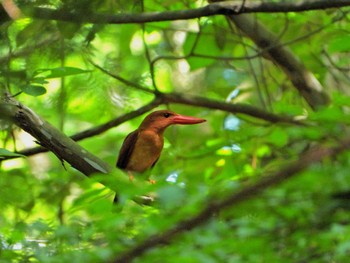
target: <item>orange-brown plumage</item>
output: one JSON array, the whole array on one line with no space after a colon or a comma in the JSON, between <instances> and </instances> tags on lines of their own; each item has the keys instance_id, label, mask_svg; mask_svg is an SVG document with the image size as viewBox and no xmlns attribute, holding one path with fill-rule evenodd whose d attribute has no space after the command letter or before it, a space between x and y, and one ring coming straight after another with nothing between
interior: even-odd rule
<instances>
[{"instance_id":1,"label":"orange-brown plumage","mask_svg":"<svg viewBox=\"0 0 350 263\"><path fill-rule=\"evenodd\" d=\"M204 122L204 119L181 115L167 110L154 111L146 117L141 124L138 129L129 134L124 141L120 151L116 166L121 169L131 172L137 172L141 173L154 166L158 160L162 151L164 142L163 135L165 129L172 124L194 124Z\"/></svg>"}]
</instances>

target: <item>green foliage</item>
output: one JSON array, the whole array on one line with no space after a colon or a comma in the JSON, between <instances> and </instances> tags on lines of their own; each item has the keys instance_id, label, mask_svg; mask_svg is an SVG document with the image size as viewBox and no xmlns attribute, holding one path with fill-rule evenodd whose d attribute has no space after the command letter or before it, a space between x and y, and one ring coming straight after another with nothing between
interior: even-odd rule
<instances>
[{"instance_id":1,"label":"green foliage","mask_svg":"<svg viewBox=\"0 0 350 263\"><path fill-rule=\"evenodd\" d=\"M206 105L199 107L178 103L159 106L181 113L205 118L207 122L199 125L170 127L165 131L165 146L160 159L150 174L157 182L154 186L138 177L131 183L125 174L115 168L111 174L87 178L51 153L36 154L25 158L19 151L37 146L34 138L16 128L7 116L2 116L5 108L0 105L0 262L85 262L107 262L141 243L153 235L161 235L179 223L195 216L209 204L215 203L255 182L280 170L315 145L332 146L349 134L349 37L348 8L294 13L260 13L255 17L280 39L317 79L331 98L330 105L313 112L283 72L267 59L264 53L222 16L204 17L199 19L139 24L88 24L46 19L23 18L0 25L0 92L6 91L69 136L96 127L143 106L154 98L155 90L198 96L219 101L238 105L242 104L254 107L260 111L301 120L304 124L271 122L245 113L235 114ZM346 152L313 165L295 177L233 207L226 207L189 231L179 232L177 236L135 258L134 262L347 262L350 251L349 197L350 181L350 153ZM16 2L21 10L31 18L32 7L49 7L85 18L97 14L118 14L134 12L135 16L143 11L183 10L202 6L204 1L125 1L24 0ZM137 128L145 114L77 143L114 167L119 149L126 135ZM142 195L156 196L156 201L151 206L139 205L133 199ZM113 204L114 190L118 191L119 204Z\"/></svg>"},{"instance_id":2,"label":"green foliage","mask_svg":"<svg viewBox=\"0 0 350 263\"><path fill-rule=\"evenodd\" d=\"M23 155L12 152L7 150L8 149L0 148L0 158L3 157L19 157L23 156Z\"/></svg>"}]
</instances>

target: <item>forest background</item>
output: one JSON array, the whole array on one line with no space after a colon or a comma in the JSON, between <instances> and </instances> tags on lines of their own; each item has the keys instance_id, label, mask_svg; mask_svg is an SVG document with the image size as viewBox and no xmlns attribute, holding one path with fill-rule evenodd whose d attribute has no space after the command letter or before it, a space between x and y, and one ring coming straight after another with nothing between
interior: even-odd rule
<instances>
[{"instance_id":1,"label":"forest background","mask_svg":"<svg viewBox=\"0 0 350 263\"><path fill-rule=\"evenodd\" d=\"M100 0L96 1L54 0L2 0L0 8L0 220L0 262L278 262L346 262L350 254L350 150L349 117L350 50L350 0L276 1L218 1L166 0ZM167 108L182 114L205 118L205 124L169 128L165 134L165 149L151 176L158 182L153 185L141 179L130 182L123 172L115 168L118 152L126 135L138 127L144 116L154 110ZM115 191L119 198L119 204L112 204Z\"/></svg>"}]
</instances>

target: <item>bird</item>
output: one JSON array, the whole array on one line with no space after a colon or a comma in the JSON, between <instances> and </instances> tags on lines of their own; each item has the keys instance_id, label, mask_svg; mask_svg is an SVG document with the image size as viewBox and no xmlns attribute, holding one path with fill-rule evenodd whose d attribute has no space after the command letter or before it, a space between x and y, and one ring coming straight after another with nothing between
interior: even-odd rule
<instances>
[{"instance_id":1,"label":"bird","mask_svg":"<svg viewBox=\"0 0 350 263\"><path fill-rule=\"evenodd\" d=\"M146 116L138 128L134 131L127 135L120 150L116 165L117 168L127 171L129 175L129 179L132 181L134 172L139 173L143 173L153 167L157 163L162 151L164 143L164 138L163 136L165 129L171 125L178 124L185 124L185 125L201 123L207 121L204 119L182 115L176 113L169 110L157 110ZM152 183L155 181L148 180Z\"/></svg>"}]
</instances>

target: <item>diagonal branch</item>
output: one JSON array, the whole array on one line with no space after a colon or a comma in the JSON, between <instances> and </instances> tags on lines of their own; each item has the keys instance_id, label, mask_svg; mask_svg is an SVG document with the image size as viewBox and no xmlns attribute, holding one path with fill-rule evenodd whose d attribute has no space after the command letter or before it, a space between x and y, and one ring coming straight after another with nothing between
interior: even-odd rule
<instances>
[{"instance_id":1,"label":"diagonal branch","mask_svg":"<svg viewBox=\"0 0 350 263\"><path fill-rule=\"evenodd\" d=\"M41 145L54 153L61 161L65 161L84 174L88 176L98 173L108 173L112 170L109 165L86 150L70 138L66 136L57 129L44 120L29 108L23 105L7 94L2 97L2 99L7 109L3 116L10 119L19 127L33 136Z\"/></svg>"},{"instance_id":2,"label":"diagonal branch","mask_svg":"<svg viewBox=\"0 0 350 263\"><path fill-rule=\"evenodd\" d=\"M126 79L107 70L95 63L91 60L88 61L91 63L91 64L102 72L111 77L119 81L125 85L133 88L137 90L144 91L142 92L153 94L155 93L155 91L143 86L139 84Z\"/></svg>"},{"instance_id":3,"label":"diagonal branch","mask_svg":"<svg viewBox=\"0 0 350 263\"><path fill-rule=\"evenodd\" d=\"M79 141L90 137L98 135L127 121L137 117L151 110L159 105L160 101L156 99L142 107L138 108L138 109L118 117L105 123L86 130L75 134L69 138L75 141ZM25 156L29 156L49 151L46 147L41 146L27 149L17 152L17 153ZM1 159L3 160L15 158L19 158L15 156L8 156Z\"/></svg>"},{"instance_id":4,"label":"diagonal branch","mask_svg":"<svg viewBox=\"0 0 350 263\"><path fill-rule=\"evenodd\" d=\"M319 146L313 148L304 154L297 160L293 162L271 175L263 177L260 181L245 188L234 194L230 194L225 198L219 201L210 203L200 212L196 215L192 217L179 222L172 228L166 231L150 236L138 245L133 248L114 258L112 262L118 263L125 262L130 262L134 259L142 255L147 251L163 244L168 244L177 236L184 232L189 231L204 224L210 220L213 214L216 214L220 211L236 205L249 199L259 194L268 188L279 184L296 175L307 168L314 163L319 162L326 158L330 158L334 157L342 152L350 149L350 138L346 138L338 143L335 147L325 147Z\"/></svg>"},{"instance_id":5,"label":"diagonal branch","mask_svg":"<svg viewBox=\"0 0 350 263\"><path fill-rule=\"evenodd\" d=\"M322 86L316 78L313 73L308 70L305 66L287 47L280 45L280 41L276 35L268 30L265 26L260 23L253 17L249 15L242 15L238 16L229 16L229 19L245 34L251 39L253 40L258 47L265 51L264 57L269 59L278 65L284 72L293 84L300 94L313 109L316 109L326 105L329 103L329 97L323 90Z\"/></svg>"},{"instance_id":6,"label":"diagonal branch","mask_svg":"<svg viewBox=\"0 0 350 263\"><path fill-rule=\"evenodd\" d=\"M239 113L254 117L260 119L273 123L287 123L297 125L305 125L296 119L296 117L286 116L271 113L255 107L245 104L240 104L236 103L234 104L207 98L186 94L185 95L178 93L163 93L158 95L162 98L163 103L173 103L187 105L202 107L207 108L220 110L236 114Z\"/></svg>"},{"instance_id":7,"label":"diagonal branch","mask_svg":"<svg viewBox=\"0 0 350 263\"><path fill-rule=\"evenodd\" d=\"M82 16L79 12L68 12L65 10L57 10L46 8L22 8L22 12L33 18L48 20L56 20L81 23L81 22L90 23L117 24L143 23L165 21L191 19L209 16L220 15L235 15L245 13L253 13L262 12L266 13L287 12L299 12L331 8L338 8L348 6L350 6L350 0L339 0L335 1L325 0L315 0L313 1L291 2L257 2L245 1L244 6L242 5L241 1L228 1L217 3L213 3L203 7L186 10L166 11L162 12L132 13L126 13L109 15L105 14L91 14Z\"/></svg>"}]
</instances>

